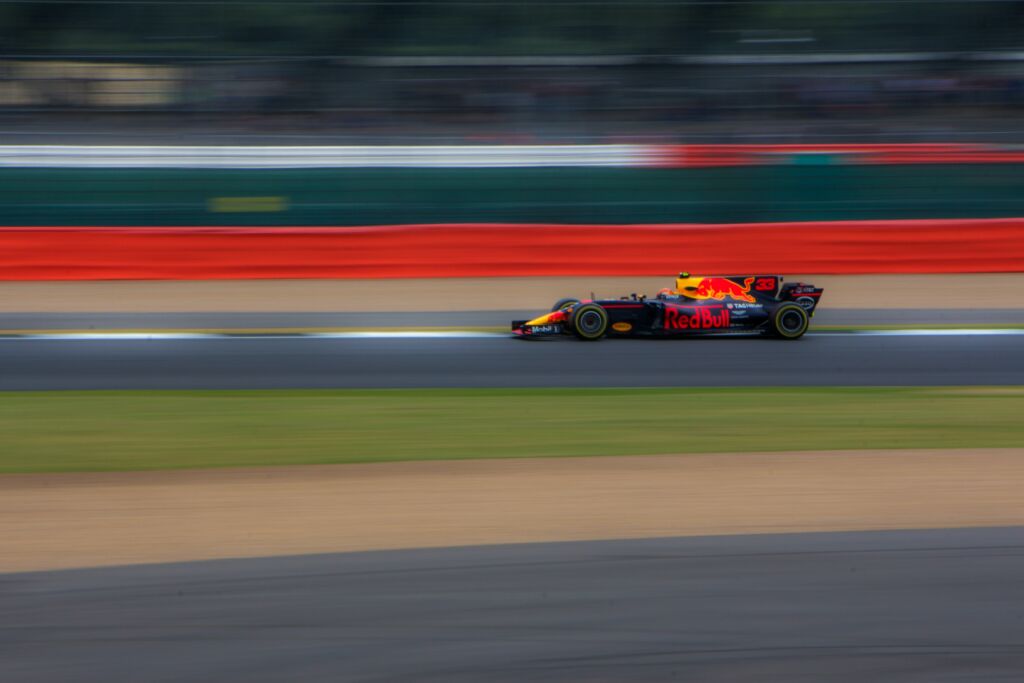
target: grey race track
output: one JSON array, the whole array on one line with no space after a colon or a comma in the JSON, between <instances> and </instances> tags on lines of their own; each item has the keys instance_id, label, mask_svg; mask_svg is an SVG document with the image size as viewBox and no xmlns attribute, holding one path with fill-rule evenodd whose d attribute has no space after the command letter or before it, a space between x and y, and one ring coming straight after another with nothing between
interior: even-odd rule
<instances>
[{"instance_id":1,"label":"grey race track","mask_svg":"<svg viewBox=\"0 0 1024 683\"><path fill-rule=\"evenodd\" d=\"M106 313L94 312L72 313L0 313L0 330L63 330L174 329L246 329L360 327L378 328L447 326L456 327L506 327L512 319L531 319L539 313L535 310L508 310L504 311L479 311L323 313L297 312L240 313L234 312L176 313ZM816 313L813 325L981 325L1024 324L1024 309L835 309L827 307Z\"/></svg>"},{"instance_id":2,"label":"grey race track","mask_svg":"<svg viewBox=\"0 0 1024 683\"><path fill-rule=\"evenodd\" d=\"M96 340L0 339L0 390L103 389L191 389L400 387L694 386L802 385L903 385L1024 384L1024 335L960 336L886 336L820 333L793 342L759 338L716 338L665 340L608 340L591 344L568 339L530 342L501 336L482 338L251 338Z\"/></svg>"},{"instance_id":3,"label":"grey race track","mask_svg":"<svg viewBox=\"0 0 1024 683\"><path fill-rule=\"evenodd\" d=\"M1020 681L1024 668L1024 528L717 537L441 549L240 560L0 576L0 679L7 683L177 681L542 681L863 682Z\"/></svg>"}]
</instances>

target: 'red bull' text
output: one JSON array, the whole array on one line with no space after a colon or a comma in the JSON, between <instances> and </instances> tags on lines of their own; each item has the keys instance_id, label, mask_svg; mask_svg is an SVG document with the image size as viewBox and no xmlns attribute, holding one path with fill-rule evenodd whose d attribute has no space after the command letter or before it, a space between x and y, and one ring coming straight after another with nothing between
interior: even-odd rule
<instances>
[{"instance_id":1,"label":"'red bull' text","mask_svg":"<svg viewBox=\"0 0 1024 683\"><path fill-rule=\"evenodd\" d=\"M689 309L667 306L665 310L665 320L664 325L665 329L673 330L696 329L715 329L728 328L730 324L730 314L728 310L723 308L705 308Z\"/></svg>"}]
</instances>

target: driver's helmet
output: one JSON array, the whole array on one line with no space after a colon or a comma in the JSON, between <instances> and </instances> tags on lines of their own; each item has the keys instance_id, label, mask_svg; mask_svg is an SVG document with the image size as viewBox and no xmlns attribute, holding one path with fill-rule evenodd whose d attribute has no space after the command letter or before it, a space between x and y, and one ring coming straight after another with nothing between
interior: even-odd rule
<instances>
[{"instance_id":1,"label":"driver's helmet","mask_svg":"<svg viewBox=\"0 0 1024 683\"><path fill-rule=\"evenodd\" d=\"M693 276L688 272L680 272L676 280L676 292L681 295L686 296L688 291L694 291L700 284L704 278L699 276Z\"/></svg>"}]
</instances>

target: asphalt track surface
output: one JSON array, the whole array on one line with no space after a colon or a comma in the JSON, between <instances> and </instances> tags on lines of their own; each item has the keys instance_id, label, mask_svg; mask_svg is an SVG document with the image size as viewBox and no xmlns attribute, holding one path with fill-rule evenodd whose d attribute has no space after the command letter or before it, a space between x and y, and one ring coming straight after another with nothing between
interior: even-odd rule
<instances>
[{"instance_id":1,"label":"asphalt track surface","mask_svg":"<svg viewBox=\"0 0 1024 683\"><path fill-rule=\"evenodd\" d=\"M379 388L415 387L784 386L1021 385L1024 381L1024 334L919 336L821 333L790 341L751 337L656 340L607 340L591 344L567 338L531 342L504 336L473 338L328 338L306 337L169 339L0 339L0 390L145 389Z\"/></svg>"},{"instance_id":2,"label":"asphalt track surface","mask_svg":"<svg viewBox=\"0 0 1024 683\"><path fill-rule=\"evenodd\" d=\"M0 313L0 330L83 330L152 329L229 329L361 328L430 327L506 327L512 319L531 319L543 311L534 310L509 310L501 311L377 312L344 312L326 313L292 312L242 313L233 312L155 313ZM815 314L814 325L976 325L1024 324L1024 309L835 309L826 307Z\"/></svg>"},{"instance_id":3,"label":"asphalt track surface","mask_svg":"<svg viewBox=\"0 0 1024 683\"><path fill-rule=\"evenodd\" d=\"M13 683L153 681L705 681L848 681L853 682L1020 681L1024 669L1024 528L715 537L418 550L224 561L0 576L0 680Z\"/></svg>"}]
</instances>

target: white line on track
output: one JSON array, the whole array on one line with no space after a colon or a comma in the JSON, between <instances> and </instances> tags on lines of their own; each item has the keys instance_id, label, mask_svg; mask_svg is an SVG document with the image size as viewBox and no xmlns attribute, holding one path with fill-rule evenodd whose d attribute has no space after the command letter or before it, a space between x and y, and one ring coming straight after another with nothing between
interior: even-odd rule
<instances>
[{"instance_id":1,"label":"white line on track","mask_svg":"<svg viewBox=\"0 0 1024 683\"><path fill-rule=\"evenodd\" d=\"M205 333L178 332L128 333L111 332L18 334L6 336L0 330L0 341L32 340L39 341L123 341L146 340L200 340L221 339L225 340L312 339L368 339L439 338L509 338L512 334L465 331L430 331L418 332L406 331L306 333L283 334Z\"/></svg>"},{"instance_id":2,"label":"white line on track","mask_svg":"<svg viewBox=\"0 0 1024 683\"><path fill-rule=\"evenodd\" d=\"M511 333L497 332L454 331L366 331L281 334L253 334L170 332L111 332L12 334L6 337L0 330L0 341L134 341L157 340L274 340L287 339L316 340L369 339L497 339L512 338ZM836 336L906 336L910 337L929 336L991 336L1024 335L1024 329L1012 328L994 328L990 329L924 329L825 331L807 333L813 337Z\"/></svg>"},{"instance_id":3,"label":"white line on track","mask_svg":"<svg viewBox=\"0 0 1024 683\"><path fill-rule=\"evenodd\" d=\"M1014 335L1024 335L1024 329L1014 328L994 328L990 329L929 329L875 330L826 331L815 333L807 333L812 336L932 336L991 336Z\"/></svg>"},{"instance_id":4,"label":"white line on track","mask_svg":"<svg viewBox=\"0 0 1024 683\"><path fill-rule=\"evenodd\" d=\"M367 331L361 332L313 333L305 336L327 339L361 338L372 339L397 338L478 338L511 337L511 333L460 331L426 331L422 332L408 331Z\"/></svg>"}]
</instances>

